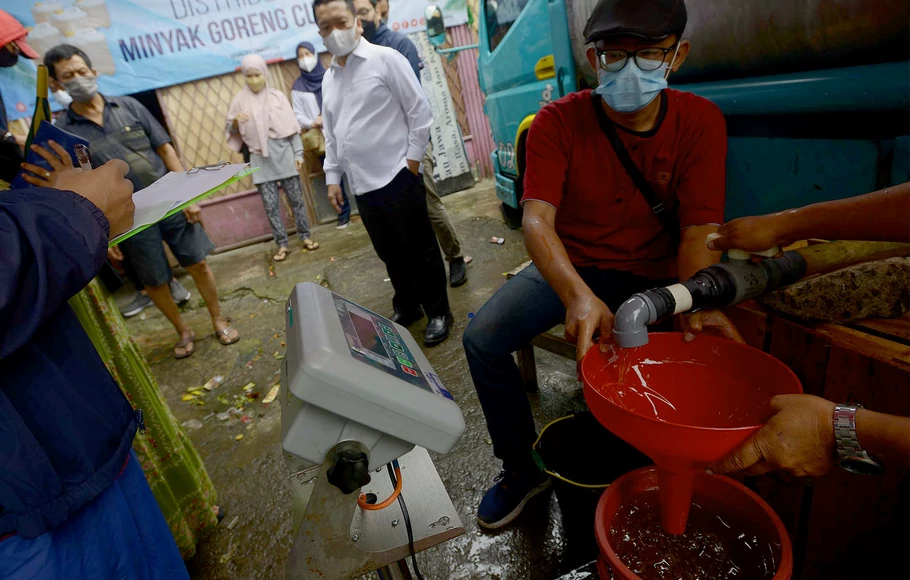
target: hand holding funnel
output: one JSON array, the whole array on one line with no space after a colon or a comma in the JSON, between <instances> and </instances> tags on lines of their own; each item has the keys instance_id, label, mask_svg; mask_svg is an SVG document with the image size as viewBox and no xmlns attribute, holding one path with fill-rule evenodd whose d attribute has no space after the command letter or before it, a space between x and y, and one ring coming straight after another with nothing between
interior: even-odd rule
<instances>
[{"instance_id":1,"label":"hand holding funnel","mask_svg":"<svg viewBox=\"0 0 910 580\"><path fill-rule=\"evenodd\" d=\"M658 465L662 523L667 532L677 534L685 531L695 474L733 451L761 427L770 414L768 403L774 395L803 392L798 379L786 365L758 349L721 338L701 336L688 344L679 333L652 333L648 345L632 349L615 349L604 353L596 348L589 350L581 365L586 401L595 417L609 430L650 457Z\"/></svg>"}]
</instances>

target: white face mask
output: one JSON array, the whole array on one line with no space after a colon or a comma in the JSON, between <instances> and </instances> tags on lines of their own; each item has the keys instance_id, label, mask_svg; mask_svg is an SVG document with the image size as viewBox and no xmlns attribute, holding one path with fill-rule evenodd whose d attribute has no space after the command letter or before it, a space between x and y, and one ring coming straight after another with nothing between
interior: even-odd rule
<instances>
[{"instance_id":1,"label":"white face mask","mask_svg":"<svg viewBox=\"0 0 910 580\"><path fill-rule=\"evenodd\" d=\"M328 50L336 57L342 57L351 53L357 45L358 41L356 26L346 29L334 29L328 37L323 38L323 42Z\"/></svg>"},{"instance_id":2,"label":"white face mask","mask_svg":"<svg viewBox=\"0 0 910 580\"><path fill-rule=\"evenodd\" d=\"M317 57L312 55L300 58L298 61L299 68L306 72L310 72L316 67L317 63Z\"/></svg>"}]
</instances>

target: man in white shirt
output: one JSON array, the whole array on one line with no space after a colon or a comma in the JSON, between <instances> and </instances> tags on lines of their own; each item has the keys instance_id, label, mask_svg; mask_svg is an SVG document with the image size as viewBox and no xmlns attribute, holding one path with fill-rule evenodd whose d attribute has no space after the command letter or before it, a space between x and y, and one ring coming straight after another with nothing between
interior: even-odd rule
<instances>
[{"instance_id":1,"label":"man in white shirt","mask_svg":"<svg viewBox=\"0 0 910 580\"><path fill-rule=\"evenodd\" d=\"M362 37L363 30L352 0L314 0L313 9L320 36L334 58L323 79L323 123L326 141L326 158L324 164L329 199L339 212L343 201L340 183L344 173L376 252L385 264L395 291L393 321L406 326L427 315L428 321L424 344L430 347L447 339L453 321L446 292L446 271L428 214L424 184L417 174L428 144L432 116L429 104L407 60L395 50L374 45Z\"/></svg>"}]
</instances>

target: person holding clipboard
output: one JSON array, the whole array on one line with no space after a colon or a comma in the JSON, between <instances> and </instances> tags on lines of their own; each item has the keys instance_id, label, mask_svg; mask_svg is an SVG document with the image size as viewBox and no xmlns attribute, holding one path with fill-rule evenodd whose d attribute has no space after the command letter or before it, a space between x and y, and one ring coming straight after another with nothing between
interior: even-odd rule
<instances>
[{"instance_id":1,"label":"person holding clipboard","mask_svg":"<svg viewBox=\"0 0 910 580\"><path fill-rule=\"evenodd\" d=\"M137 431L145 429L144 413L135 410L120 390L68 302L95 277L105 259L110 238L131 228L133 221L133 186L126 177L129 168L123 161L113 160L92 171L62 167L40 173L50 186L6 191L0 196L0 345L0 461L0 506L0 578L11 580L98 577L140 577L154 580L189 579L172 534L131 447ZM1 162L0 169L15 173L20 167Z\"/></svg>"},{"instance_id":2,"label":"person holding clipboard","mask_svg":"<svg viewBox=\"0 0 910 580\"><path fill-rule=\"evenodd\" d=\"M51 49L44 57L54 90L65 88L74 101L57 121L57 127L80 136L88 141L95 161L100 164L112 159L127 161L130 169L127 176L137 192L171 171L185 171L168 134L147 109L131 97L105 97L98 92L96 72L92 69L89 57L79 48L64 44ZM152 300L173 325L179 337L174 349L175 358L186 358L194 353L195 334L182 318L170 293L168 263L161 242L167 244L178 261L192 277L208 308L216 338L224 345L235 344L241 336L221 313L214 276L205 260L214 247L201 225L201 210L196 204L160 222L123 242L120 246Z\"/></svg>"}]
</instances>

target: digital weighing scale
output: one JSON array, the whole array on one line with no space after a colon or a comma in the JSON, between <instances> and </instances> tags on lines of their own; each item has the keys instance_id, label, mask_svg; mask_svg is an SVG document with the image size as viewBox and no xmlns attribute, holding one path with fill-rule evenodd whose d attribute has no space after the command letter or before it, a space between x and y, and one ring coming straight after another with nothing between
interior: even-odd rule
<instances>
[{"instance_id":1,"label":"digital weighing scale","mask_svg":"<svg viewBox=\"0 0 910 580\"><path fill-rule=\"evenodd\" d=\"M304 282L295 286L286 305L287 353L282 362L281 393L282 446L294 495L294 541L286 567L288 578L348 579L378 569L382 578L409 577L404 560L410 551L405 519L398 502L378 511L366 511L356 505L360 493L373 494L381 501L393 494L392 484L384 466L397 459L401 469L402 491L410 518L414 547L419 552L466 532L426 450L448 454L466 429L462 413L408 330L318 285Z\"/></svg>"}]
</instances>

